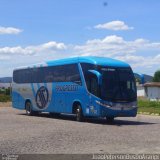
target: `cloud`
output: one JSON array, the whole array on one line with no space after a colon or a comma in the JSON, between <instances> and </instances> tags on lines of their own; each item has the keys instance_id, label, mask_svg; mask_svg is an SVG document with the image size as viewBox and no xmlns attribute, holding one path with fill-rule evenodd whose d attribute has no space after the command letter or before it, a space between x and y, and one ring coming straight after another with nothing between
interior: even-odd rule
<instances>
[{"instance_id":1,"label":"cloud","mask_svg":"<svg viewBox=\"0 0 160 160\"><path fill-rule=\"evenodd\" d=\"M0 56L0 60L9 60L11 58L8 56L4 56L6 55L2 56L4 55Z\"/></svg>"},{"instance_id":2,"label":"cloud","mask_svg":"<svg viewBox=\"0 0 160 160\"><path fill-rule=\"evenodd\" d=\"M4 27L0 26L0 34L20 34L18 33L22 32L22 30L17 28L11 27Z\"/></svg>"},{"instance_id":3,"label":"cloud","mask_svg":"<svg viewBox=\"0 0 160 160\"><path fill-rule=\"evenodd\" d=\"M103 56L104 55L110 55L112 56L118 54L125 54L134 53L138 51L153 50L159 50L160 52L160 42L151 42L147 40L141 38L131 41L127 41L123 39L124 38L119 36L113 35L111 35L106 37L102 39L97 39L89 40L83 45L76 45L74 48L75 50L80 52L81 53L86 55L87 54L98 55L98 54Z\"/></svg>"},{"instance_id":4,"label":"cloud","mask_svg":"<svg viewBox=\"0 0 160 160\"><path fill-rule=\"evenodd\" d=\"M124 21L120 21L116 20L118 21L112 21L107 23L101 24L97 24L99 25L94 26L94 28L99 29L104 29L117 31L120 30L131 30L135 28L131 27L130 27L123 22Z\"/></svg>"},{"instance_id":5,"label":"cloud","mask_svg":"<svg viewBox=\"0 0 160 160\"><path fill-rule=\"evenodd\" d=\"M130 65L131 63L133 67L150 67L156 65L158 65L160 62L160 54L153 56L144 56L132 55L118 56L116 57L117 59L125 61L130 63Z\"/></svg>"},{"instance_id":6,"label":"cloud","mask_svg":"<svg viewBox=\"0 0 160 160\"><path fill-rule=\"evenodd\" d=\"M82 56L96 56L109 57L121 60L129 63L135 70L147 73L149 72L145 69L147 68L151 68L150 73L151 75L156 70L154 69L159 67L160 59L160 42L151 42L148 40L141 38L136 39L131 41L124 40L123 37L118 36L114 35L110 35L102 39L95 39L89 40L83 45L78 45L74 46L74 49L76 53ZM145 55L145 52L149 54L149 56Z\"/></svg>"},{"instance_id":7,"label":"cloud","mask_svg":"<svg viewBox=\"0 0 160 160\"><path fill-rule=\"evenodd\" d=\"M146 56L132 55L128 55L118 56L114 57L114 58L127 62L131 65L135 72L149 74L149 75L153 75L156 70L160 69L159 62L160 64L160 54L158 54L154 56Z\"/></svg>"},{"instance_id":8,"label":"cloud","mask_svg":"<svg viewBox=\"0 0 160 160\"><path fill-rule=\"evenodd\" d=\"M56 50L60 49L58 50L66 49L67 48L65 44L64 46L64 43L58 43L54 41L50 41L52 42L45 43L41 45L41 48L46 49L58 49Z\"/></svg>"},{"instance_id":9,"label":"cloud","mask_svg":"<svg viewBox=\"0 0 160 160\"><path fill-rule=\"evenodd\" d=\"M0 55L35 55L40 53L44 53L45 55L46 51L48 53L53 52L51 53L61 50L65 50L67 48L65 44L63 43L58 43L54 41L50 41L52 42L48 42L43 44L32 46L23 47L19 46L13 47L6 47L0 48Z\"/></svg>"},{"instance_id":10,"label":"cloud","mask_svg":"<svg viewBox=\"0 0 160 160\"><path fill-rule=\"evenodd\" d=\"M0 71L0 75L3 76L11 76L12 74L13 69L22 66L27 66L33 64L42 62L50 60L63 58L66 57L71 56L70 52L69 51L68 46L63 43L55 42L56 41L51 41L49 42L37 45L31 45L24 47L20 46L8 47L1 47L0 50L0 67L1 67Z\"/></svg>"},{"instance_id":11,"label":"cloud","mask_svg":"<svg viewBox=\"0 0 160 160\"><path fill-rule=\"evenodd\" d=\"M65 44L61 42L52 41L45 43L37 45L31 45L24 47L20 46L10 47L4 47L0 48L0 61L1 67L0 74L5 76L12 75L12 69L16 67L33 64L35 63L42 62L50 60L65 58L77 56L94 56L109 57L121 60L126 62L131 65L135 72L139 72L149 74L153 74L156 70L160 68L159 64L160 62L160 42L152 42L146 39L140 38L133 40L126 40L122 37L115 35L111 35L105 37L101 39L92 39L85 42L84 44L80 45Z\"/></svg>"}]
</instances>

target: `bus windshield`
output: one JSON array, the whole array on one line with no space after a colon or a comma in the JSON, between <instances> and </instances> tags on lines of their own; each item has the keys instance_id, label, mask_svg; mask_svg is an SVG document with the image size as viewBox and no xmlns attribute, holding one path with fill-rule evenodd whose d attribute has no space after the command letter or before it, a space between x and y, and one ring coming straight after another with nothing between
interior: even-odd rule
<instances>
[{"instance_id":1,"label":"bus windshield","mask_svg":"<svg viewBox=\"0 0 160 160\"><path fill-rule=\"evenodd\" d=\"M129 68L106 68L104 67L100 69L102 76L101 96L102 99L109 101L117 102L118 101L122 102L135 101L137 97L136 87L135 82L134 76L132 70Z\"/></svg>"}]
</instances>

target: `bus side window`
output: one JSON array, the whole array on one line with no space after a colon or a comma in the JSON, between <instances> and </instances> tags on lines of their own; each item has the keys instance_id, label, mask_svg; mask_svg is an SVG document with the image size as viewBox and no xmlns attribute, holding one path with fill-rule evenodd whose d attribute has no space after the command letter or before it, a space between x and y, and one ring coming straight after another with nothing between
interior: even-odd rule
<instances>
[{"instance_id":1,"label":"bus side window","mask_svg":"<svg viewBox=\"0 0 160 160\"><path fill-rule=\"evenodd\" d=\"M79 71L78 66L77 64L69 64L71 65L67 65L65 66L66 70L66 82L71 82L81 85L81 79Z\"/></svg>"},{"instance_id":2,"label":"bus side window","mask_svg":"<svg viewBox=\"0 0 160 160\"><path fill-rule=\"evenodd\" d=\"M93 95L98 96L98 82L96 78L92 77L90 80L90 91Z\"/></svg>"}]
</instances>

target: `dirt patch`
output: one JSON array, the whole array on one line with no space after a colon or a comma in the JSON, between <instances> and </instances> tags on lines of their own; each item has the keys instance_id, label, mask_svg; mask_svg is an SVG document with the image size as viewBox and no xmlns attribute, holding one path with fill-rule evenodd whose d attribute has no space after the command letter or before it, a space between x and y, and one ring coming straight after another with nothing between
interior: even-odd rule
<instances>
[{"instance_id":1,"label":"dirt patch","mask_svg":"<svg viewBox=\"0 0 160 160\"><path fill-rule=\"evenodd\" d=\"M0 102L0 107L11 107L12 105L12 103L10 102Z\"/></svg>"}]
</instances>

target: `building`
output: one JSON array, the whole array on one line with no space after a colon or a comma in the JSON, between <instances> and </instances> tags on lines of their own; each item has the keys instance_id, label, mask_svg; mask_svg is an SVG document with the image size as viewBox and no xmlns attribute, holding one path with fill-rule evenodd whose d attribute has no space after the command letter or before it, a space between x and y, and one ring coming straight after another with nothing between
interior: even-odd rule
<instances>
[{"instance_id":1,"label":"building","mask_svg":"<svg viewBox=\"0 0 160 160\"><path fill-rule=\"evenodd\" d=\"M11 83L0 83L0 88L3 89L10 88L11 87Z\"/></svg>"},{"instance_id":2,"label":"building","mask_svg":"<svg viewBox=\"0 0 160 160\"><path fill-rule=\"evenodd\" d=\"M12 77L4 77L0 78L0 89L4 89L9 88L11 87L12 79Z\"/></svg>"},{"instance_id":3,"label":"building","mask_svg":"<svg viewBox=\"0 0 160 160\"><path fill-rule=\"evenodd\" d=\"M142 85L137 85L137 96L140 97L144 97L145 95L144 86Z\"/></svg>"},{"instance_id":4,"label":"building","mask_svg":"<svg viewBox=\"0 0 160 160\"><path fill-rule=\"evenodd\" d=\"M144 86L143 86L145 83L152 82L153 77L149 75L137 73L134 73L134 75L136 80L137 92L137 96L140 97L144 97L145 95L145 93Z\"/></svg>"},{"instance_id":5,"label":"building","mask_svg":"<svg viewBox=\"0 0 160 160\"><path fill-rule=\"evenodd\" d=\"M153 83L148 83L144 84L145 95L149 100L154 101L160 101L160 82L151 82Z\"/></svg>"}]
</instances>

